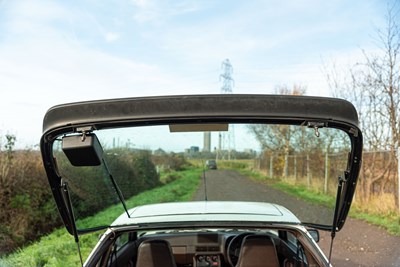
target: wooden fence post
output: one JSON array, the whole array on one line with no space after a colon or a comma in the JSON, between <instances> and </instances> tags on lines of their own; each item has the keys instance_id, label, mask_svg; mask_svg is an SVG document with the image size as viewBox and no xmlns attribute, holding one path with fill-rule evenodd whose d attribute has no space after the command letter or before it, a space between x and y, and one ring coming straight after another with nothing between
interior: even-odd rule
<instances>
[{"instance_id":1,"label":"wooden fence post","mask_svg":"<svg viewBox=\"0 0 400 267\"><path fill-rule=\"evenodd\" d=\"M307 179L307 185L309 189L311 185L311 179L310 168L309 163L310 159L309 158L309 154L307 153L306 161L306 165Z\"/></svg>"},{"instance_id":2,"label":"wooden fence post","mask_svg":"<svg viewBox=\"0 0 400 267\"><path fill-rule=\"evenodd\" d=\"M273 178L273 155L271 155L270 157L270 161L269 168L270 166L269 170L269 174L270 178Z\"/></svg>"},{"instance_id":3,"label":"wooden fence post","mask_svg":"<svg viewBox=\"0 0 400 267\"><path fill-rule=\"evenodd\" d=\"M324 188L324 193L326 193L327 192L329 171L329 162L328 153L328 149L326 149L325 160L325 171Z\"/></svg>"},{"instance_id":4,"label":"wooden fence post","mask_svg":"<svg viewBox=\"0 0 400 267\"><path fill-rule=\"evenodd\" d=\"M399 161L400 155L400 149L398 146L397 151L397 166L398 164L397 173L397 177L398 181L397 183L398 189L397 187L398 191L397 193L398 195L397 199L398 201L397 205L398 207L399 212L400 210L400 159Z\"/></svg>"}]
</instances>

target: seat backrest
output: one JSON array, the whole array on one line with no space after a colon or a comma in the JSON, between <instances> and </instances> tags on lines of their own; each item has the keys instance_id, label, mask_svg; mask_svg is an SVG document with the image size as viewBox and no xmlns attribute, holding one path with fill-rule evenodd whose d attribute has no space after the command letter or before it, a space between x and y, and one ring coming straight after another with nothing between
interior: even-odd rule
<instances>
[{"instance_id":1,"label":"seat backrest","mask_svg":"<svg viewBox=\"0 0 400 267\"><path fill-rule=\"evenodd\" d=\"M268 236L264 235L252 235L245 237L242 243L239 258L236 267L279 267L279 262L274 242L272 238Z\"/></svg>"},{"instance_id":2,"label":"seat backrest","mask_svg":"<svg viewBox=\"0 0 400 267\"><path fill-rule=\"evenodd\" d=\"M175 259L174 258L169 242L162 240L148 240L141 243L138 249L136 267L176 267Z\"/></svg>"}]
</instances>

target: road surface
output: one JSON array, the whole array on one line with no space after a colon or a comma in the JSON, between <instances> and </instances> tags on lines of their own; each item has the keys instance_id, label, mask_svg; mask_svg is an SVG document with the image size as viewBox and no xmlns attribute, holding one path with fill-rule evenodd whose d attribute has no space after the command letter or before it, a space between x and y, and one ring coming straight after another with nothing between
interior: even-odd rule
<instances>
[{"instance_id":1,"label":"road surface","mask_svg":"<svg viewBox=\"0 0 400 267\"><path fill-rule=\"evenodd\" d=\"M400 266L400 237L390 236L383 230L375 226L370 225L362 221L348 218L347 222L342 230L338 232L334 241L332 261L333 266L349 267L358 266ZM229 200L277 202L295 213L301 218L311 218L315 220L325 217L331 217L332 211L320 206L309 203L270 187L265 183L249 179L234 171L224 170L211 170L206 172L207 196L209 200ZM330 242L330 233L320 231L321 239L319 245L328 257ZM195 195L193 200L204 200L205 193L203 181Z\"/></svg>"}]
</instances>

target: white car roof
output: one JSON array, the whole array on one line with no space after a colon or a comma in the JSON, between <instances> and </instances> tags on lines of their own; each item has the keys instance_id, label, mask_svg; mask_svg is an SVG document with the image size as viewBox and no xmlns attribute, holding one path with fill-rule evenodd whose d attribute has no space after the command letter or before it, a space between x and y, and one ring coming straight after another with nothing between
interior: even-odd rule
<instances>
[{"instance_id":1,"label":"white car roof","mask_svg":"<svg viewBox=\"0 0 400 267\"><path fill-rule=\"evenodd\" d=\"M112 226L118 226L130 224L162 223L183 222L205 222L209 221L232 222L265 222L288 223L300 223L299 219L291 212L282 206L270 203L254 202L224 201L196 201L194 202L182 202L164 203L139 206L129 210L130 219L125 212L113 222Z\"/></svg>"}]
</instances>

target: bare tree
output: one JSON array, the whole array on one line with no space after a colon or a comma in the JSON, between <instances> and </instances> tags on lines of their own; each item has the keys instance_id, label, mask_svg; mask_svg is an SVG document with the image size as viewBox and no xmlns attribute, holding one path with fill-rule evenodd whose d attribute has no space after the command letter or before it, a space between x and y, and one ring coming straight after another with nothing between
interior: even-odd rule
<instances>
[{"instance_id":1,"label":"bare tree","mask_svg":"<svg viewBox=\"0 0 400 267\"><path fill-rule=\"evenodd\" d=\"M289 169L289 154L294 151L293 142L293 138L295 138L296 131L291 127L287 125L254 125L250 126L250 131L252 131L263 150L267 149L276 153L284 155L283 170L282 176L286 178L288 177ZM276 94L289 95L304 95L306 91L306 87L304 86L295 84L291 89L286 85L280 85L275 87Z\"/></svg>"},{"instance_id":2,"label":"bare tree","mask_svg":"<svg viewBox=\"0 0 400 267\"><path fill-rule=\"evenodd\" d=\"M395 167L397 162L400 132L400 114L398 109L400 102L400 43L399 6L395 4L388 8L386 18L386 27L376 30L377 38L376 37L377 52L362 51L365 58L365 62L358 62L349 68L348 75L342 79L335 68L327 73L328 83L335 95L348 99L355 104L358 110L361 124L365 137L365 151L372 151L389 150L389 156L379 162L376 154L366 155L363 166L361 180L364 200L368 200L370 194L376 186L380 185L380 191L384 192L384 187L390 183L394 186L393 190L398 187L397 180L391 172ZM398 203L398 194L394 194L396 203Z\"/></svg>"}]
</instances>

